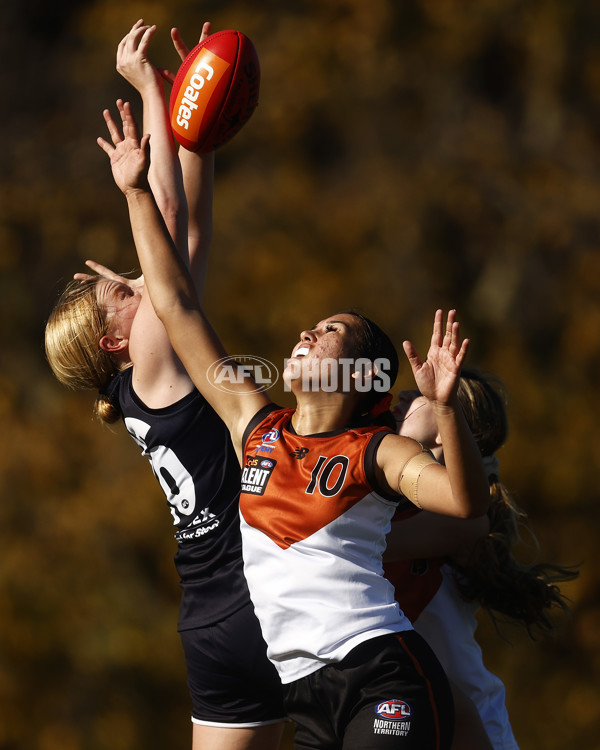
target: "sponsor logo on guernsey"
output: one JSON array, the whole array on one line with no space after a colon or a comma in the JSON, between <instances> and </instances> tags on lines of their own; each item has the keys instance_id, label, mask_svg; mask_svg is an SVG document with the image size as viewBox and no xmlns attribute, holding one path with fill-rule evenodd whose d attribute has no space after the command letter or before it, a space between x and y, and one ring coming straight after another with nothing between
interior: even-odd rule
<instances>
[{"instance_id":1,"label":"sponsor logo on guernsey","mask_svg":"<svg viewBox=\"0 0 600 750\"><path fill-rule=\"evenodd\" d=\"M375 714L379 717L374 720L374 734L380 734L396 736L407 736L410 730L410 719L412 711L409 705L404 701L397 699L391 699L382 702L375 706Z\"/></svg>"},{"instance_id":2,"label":"sponsor logo on guernsey","mask_svg":"<svg viewBox=\"0 0 600 750\"><path fill-rule=\"evenodd\" d=\"M263 495L271 475L275 467L277 462L271 459L260 459L255 456L249 455L242 472L241 485L241 491L249 494L258 495Z\"/></svg>"},{"instance_id":3,"label":"sponsor logo on guernsey","mask_svg":"<svg viewBox=\"0 0 600 750\"><path fill-rule=\"evenodd\" d=\"M270 454L274 451L274 447L265 445L260 445L255 449L255 453L266 453Z\"/></svg>"},{"instance_id":4,"label":"sponsor logo on guernsey","mask_svg":"<svg viewBox=\"0 0 600 750\"><path fill-rule=\"evenodd\" d=\"M200 538L205 535L218 528L220 524L219 519L206 507L198 513L190 523L184 528L175 533L175 539L179 542L188 541Z\"/></svg>"},{"instance_id":5,"label":"sponsor logo on guernsey","mask_svg":"<svg viewBox=\"0 0 600 750\"><path fill-rule=\"evenodd\" d=\"M289 454L293 457L299 460L301 460L305 458L309 451L309 449L304 447L297 447Z\"/></svg>"},{"instance_id":6,"label":"sponsor logo on guernsey","mask_svg":"<svg viewBox=\"0 0 600 750\"><path fill-rule=\"evenodd\" d=\"M255 449L255 453L266 453L270 454L274 451L274 447L269 444L275 443L279 439L280 435L279 431L275 428L266 433L262 437L262 444Z\"/></svg>"},{"instance_id":7,"label":"sponsor logo on guernsey","mask_svg":"<svg viewBox=\"0 0 600 750\"><path fill-rule=\"evenodd\" d=\"M275 442L279 439L280 433L275 427L262 436L262 442L267 444Z\"/></svg>"}]
</instances>

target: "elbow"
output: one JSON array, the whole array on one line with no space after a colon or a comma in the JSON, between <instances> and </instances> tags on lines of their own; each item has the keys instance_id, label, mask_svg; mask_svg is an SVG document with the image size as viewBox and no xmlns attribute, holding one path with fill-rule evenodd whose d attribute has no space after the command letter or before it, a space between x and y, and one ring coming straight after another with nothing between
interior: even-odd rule
<instances>
[{"instance_id":1,"label":"elbow","mask_svg":"<svg viewBox=\"0 0 600 750\"><path fill-rule=\"evenodd\" d=\"M184 292L179 292L171 295L163 300L158 306L156 313L162 322L173 320L180 317L190 310L195 310L199 306Z\"/></svg>"},{"instance_id":2,"label":"elbow","mask_svg":"<svg viewBox=\"0 0 600 750\"><path fill-rule=\"evenodd\" d=\"M152 300L153 305L156 315L166 328L176 324L177 320L188 311L198 309L198 305L197 301L193 299L183 290L172 290L174 291L159 295L158 298Z\"/></svg>"},{"instance_id":3,"label":"elbow","mask_svg":"<svg viewBox=\"0 0 600 750\"><path fill-rule=\"evenodd\" d=\"M486 487L484 492L483 490L472 497L470 502L465 510L465 513L462 517L466 519L475 519L485 517L489 508L490 498L489 487Z\"/></svg>"},{"instance_id":4,"label":"elbow","mask_svg":"<svg viewBox=\"0 0 600 750\"><path fill-rule=\"evenodd\" d=\"M162 324L168 329L169 325L175 314L175 307L171 304L167 298L160 298L158 299L152 299L152 302L155 314Z\"/></svg>"}]
</instances>

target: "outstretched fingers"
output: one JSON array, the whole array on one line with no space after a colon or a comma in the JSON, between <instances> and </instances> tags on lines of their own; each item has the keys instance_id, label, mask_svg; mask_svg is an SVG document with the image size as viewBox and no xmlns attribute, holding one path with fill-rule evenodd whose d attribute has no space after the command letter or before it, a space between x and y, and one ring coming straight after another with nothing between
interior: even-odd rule
<instances>
[{"instance_id":1,"label":"outstretched fingers","mask_svg":"<svg viewBox=\"0 0 600 750\"><path fill-rule=\"evenodd\" d=\"M107 141L102 137L98 137L96 142L105 153L110 157L115 150L115 147Z\"/></svg>"},{"instance_id":2,"label":"outstretched fingers","mask_svg":"<svg viewBox=\"0 0 600 750\"><path fill-rule=\"evenodd\" d=\"M171 30L171 37L176 51L183 62L188 55L190 51L181 34L177 27L173 27ZM198 43L203 42L211 33L211 22L204 22L202 28L200 37Z\"/></svg>"},{"instance_id":3,"label":"outstretched fingers","mask_svg":"<svg viewBox=\"0 0 600 750\"><path fill-rule=\"evenodd\" d=\"M120 274L118 274L111 269L102 264L92 260L85 260L85 265L92 270L97 274L113 280L122 282L129 283L129 280L124 277Z\"/></svg>"},{"instance_id":4,"label":"outstretched fingers","mask_svg":"<svg viewBox=\"0 0 600 750\"><path fill-rule=\"evenodd\" d=\"M211 33L211 22L204 22L203 25L200 38L199 43L203 42Z\"/></svg>"},{"instance_id":5,"label":"outstretched fingers","mask_svg":"<svg viewBox=\"0 0 600 750\"><path fill-rule=\"evenodd\" d=\"M458 322L454 322L449 335L449 339L450 339L448 348L452 356L456 357L461 347L460 327Z\"/></svg>"},{"instance_id":6,"label":"outstretched fingers","mask_svg":"<svg viewBox=\"0 0 600 750\"><path fill-rule=\"evenodd\" d=\"M456 309L449 310L445 326L443 323L443 310L439 309L435 313L431 343L432 348L442 348L448 350L453 357L458 353L461 347L460 328L459 322L456 319Z\"/></svg>"},{"instance_id":7,"label":"outstretched fingers","mask_svg":"<svg viewBox=\"0 0 600 750\"><path fill-rule=\"evenodd\" d=\"M439 308L435 313L431 341L431 346L441 346L443 342L443 311Z\"/></svg>"},{"instance_id":8,"label":"outstretched fingers","mask_svg":"<svg viewBox=\"0 0 600 750\"><path fill-rule=\"evenodd\" d=\"M131 104L118 98L116 105L120 115L121 121L121 128L120 130L110 110L106 108L103 112L103 116L112 141L112 144L102 137L97 137L97 143L108 156L112 157L116 150L124 141L129 140L133 141L137 147L144 151L147 147L150 136L145 134L140 140L138 127L131 108Z\"/></svg>"},{"instance_id":9,"label":"outstretched fingers","mask_svg":"<svg viewBox=\"0 0 600 750\"><path fill-rule=\"evenodd\" d=\"M458 360L459 356L463 359L466 353L466 347L463 352L464 343L461 338L460 325L456 318L456 310L449 310L447 319L445 332L442 347L447 349L451 356L460 364Z\"/></svg>"},{"instance_id":10,"label":"outstretched fingers","mask_svg":"<svg viewBox=\"0 0 600 750\"><path fill-rule=\"evenodd\" d=\"M116 146L123 140L123 137L116 122L115 121L111 112L108 108L103 111L103 116L112 141L113 145Z\"/></svg>"},{"instance_id":11,"label":"outstretched fingers","mask_svg":"<svg viewBox=\"0 0 600 750\"><path fill-rule=\"evenodd\" d=\"M189 54L190 50L184 40L177 26L171 29L171 37L176 51L183 63ZM173 72L165 68L158 68L158 71L164 80L173 85L176 76ZM211 22L204 22L198 44L202 42L211 34Z\"/></svg>"},{"instance_id":12,"label":"outstretched fingers","mask_svg":"<svg viewBox=\"0 0 600 750\"><path fill-rule=\"evenodd\" d=\"M156 25L152 25L146 27L137 45L137 50L145 57L152 37L156 31L157 28Z\"/></svg>"},{"instance_id":13,"label":"outstretched fingers","mask_svg":"<svg viewBox=\"0 0 600 750\"><path fill-rule=\"evenodd\" d=\"M139 19L132 27L129 32L125 35L119 43L117 49L117 61L122 56L124 52L126 47L130 42L131 38L138 30L144 26L143 19Z\"/></svg>"},{"instance_id":14,"label":"outstretched fingers","mask_svg":"<svg viewBox=\"0 0 600 750\"><path fill-rule=\"evenodd\" d=\"M147 35L149 30L153 32L156 28L155 26L151 26L144 24L141 18L132 28L128 35L125 38L125 47L129 53L132 53L139 49L143 39Z\"/></svg>"},{"instance_id":15,"label":"outstretched fingers","mask_svg":"<svg viewBox=\"0 0 600 750\"><path fill-rule=\"evenodd\" d=\"M119 274L116 273L107 267L97 262L90 260L86 260L84 264L94 271L96 275L80 272L76 272L73 277L75 280L84 281L93 279L99 276L126 284L131 283L128 279Z\"/></svg>"},{"instance_id":16,"label":"outstretched fingers","mask_svg":"<svg viewBox=\"0 0 600 750\"><path fill-rule=\"evenodd\" d=\"M101 137L97 138L98 144L110 157L115 149L127 136L125 122L124 105L122 100L117 100L117 107L121 117L123 133L119 128L110 110L108 109L103 110L103 116L112 141L112 145L105 139Z\"/></svg>"},{"instance_id":17,"label":"outstretched fingers","mask_svg":"<svg viewBox=\"0 0 600 750\"><path fill-rule=\"evenodd\" d=\"M407 340L403 342L403 349L406 356L412 369L413 373L415 373L421 368L423 364L419 355L416 349L411 341Z\"/></svg>"},{"instance_id":18,"label":"outstretched fingers","mask_svg":"<svg viewBox=\"0 0 600 750\"><path fill-rule=\"evenodd\" d=\"M456 317L456 310L453 309L448 312L443 339L441 343L441 349L446 351L454 362L455 367L460 368L466 356L470 340L461 338L460 325ZM436 312L436 321L434 324L434 330L437 324L438 331L441 331L442 317L442 311Z\"/></svg>"},{"instance_id":19,"label":"outstretched fingers","mask_svg":"<svg viewBox=\"0 0 600 750\"><path fill-rule=\"evenodd\" d=\"M459 368L461 367L466 357L470 341L469 339L464 339L461 344L460 348L455 358L455 360Z\"/></svg>"},{"instance_id":20,"label":"outstretched fingers","mask_svg":"<svg viewBox=\"0 0 600 750\"><path fill-rule=\"evenodd\" d=\"M189 50L183 39L179 30L176 26L171 29L171 38L176 51L180 58L182 62L183 62L189 53Z\"/></svg>"},{"instance_id":21,"label":"outstretched fingers","mask_svg":"<svg viewBox=\"0 0 600 750\"><path fill-rule=\"evenodd\" d=\"M140 139L136 122L129 102L118 100L117 105L121 118L122 135L110 112L106 109L104 113L105 120L113 141L112 145L103 138L98 138L97 142L109 157L114 180L121 191L127 196L131 191L148 190L147 173L150 160L149 145L150 135L145 135Z\"/></svg>"},{"instance_id":22,"label":"outstretched fingers","mask_svg":"<svg viewBox=\"0 0 600 750\"><path fill-rule=\"evenodd\" d=\"M449 351L455 357L460 348L461 341L460 340L460 327L459 322L455 320L456 314L456 310L450 310L448 314L443 344Z\"/></svg>"},{"instance_id":23,"label":"outstretched fingers","mask_svg":"<svg viewBox=\"0 0 600 750\"><path fill-rule=\"evenodd\" d=\"M462 340L459 323L456 319L456 311L452 310L448 313L445 323L442 309L438 309L435 314L430 347L425 360L421 360L413 344L409 341L403 342L403 348L411 367L418 388L423 395L431 401L445 404L454 396L461 367L466 356L469 344L469 339Z\"/></svg>"},{"instance_id":24,"label":"outstretched fingers","mask_svg":"<svg viewBox=\"0 0 600 750\"><path fill-rule=\"evenodd\" d=\"M133 140L137 143L140 142L140 137L138 127L132 111L130 101L123 102L120 98L117 102L117 107L121 116L123 131L123 136L125 139L129 138Z\"/></svg>"},{"instance_id":25,"label":"outstretched fingers","mask_svg":"<svg viewBox=\"0 0 600 750\"><path fill-rule=\"evenodd\" d=\"M450 341L452 337L455 320L456 313L457 312L453 309L448 312L444 337L444 341ZM441 309L439 313L443 316Z\"/></svg>"},{"instance_id":26,"label":"outstretched fingers","mask_svg":"<svg viewBox=\"0 0 600 750\"><path fill-rule=\"evenodd\" d=\"M183 63L189 53L189 49L183 40L178 28L174 27L171 30L171 37L176 51ZM164 80L171 84L175 82L176 75L167 68L157 68L158 72Z\"/></svg>"},{"instance_id":27,"label":"outstretched fingers","mask_svg":"<svg viewBox=\"0 0 600 750\"><path fill-rule=\"evenodd\" d=\"M143 19L138 19L133 25L130 30L125 35L119 43L119 48L125 45L129 39L131 34L144 25Z\"/></svg>"}]
</instances>

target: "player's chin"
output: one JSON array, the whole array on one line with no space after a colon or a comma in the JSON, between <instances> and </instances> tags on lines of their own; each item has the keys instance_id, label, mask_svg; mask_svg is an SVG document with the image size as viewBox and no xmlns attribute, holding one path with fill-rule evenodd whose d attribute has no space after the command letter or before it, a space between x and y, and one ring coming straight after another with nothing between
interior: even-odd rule
<instances>
[{"instance_id":1,"label":"player's chin","mask_svg":"<svg viewBox=\"0 0 600 750\"><path fill-rule=\"evenodd\" d=\"M292 391L296 389L298 383L302 382L302 373L296 362L288 362L282 374L282 378L286 389Z\"/></svg>"}]
</instances>

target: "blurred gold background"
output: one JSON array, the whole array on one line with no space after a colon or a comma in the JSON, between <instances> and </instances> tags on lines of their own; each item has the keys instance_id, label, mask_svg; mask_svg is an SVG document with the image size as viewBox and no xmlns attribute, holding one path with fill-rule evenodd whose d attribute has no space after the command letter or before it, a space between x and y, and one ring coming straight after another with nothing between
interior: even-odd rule
<instances>
[{"instance_id":1,"label":"blurred gold background","mask_svg":"<svg viewBox=\"0 0 600 750\"><path fill-rule=\"evenodd\" d=\"M500 454L502 477L529 513L545 560L582 565L579 579L565 587L573 606L553 639L531 640L512 628L502 641L483 617L480 636L487 664L505 680L513 728L523 750L594 750L600 730L600 538L597 379L600 356L600 5L583 0L311 0L120 2L113 0L4 1L1 8L0 307L4 340L0 353L0 484L0 749L5 750L178 750L191 747L188 698L176 625L178 594L170 514L147 464L120 425L110 432L91 419L92 394L72 394L54 382L43 356L44 319L64 284L88 257L125 271L136 268L125 207L94 138L105 133L101 109L135 94L114 70L116 44L139 16L160 26L151 51L157 65L177 67L168 29L176 24L192 46L204 20L248 33L258 49L262 67L261 103L248 125L218 153L213 251L206 308L231 353L263 355L280 366L303 328L340 309L356 307L381 323L398 343L409 337L424 351L434 308L455 306L472 345L469 362L497 372L510 389L511 438ZM396 389L410 386L410 372L404 365Z\"/></svg>"}]
</instances>

